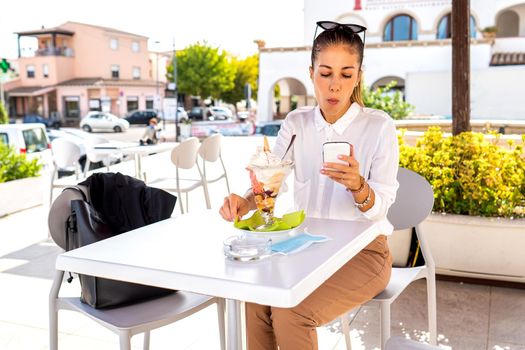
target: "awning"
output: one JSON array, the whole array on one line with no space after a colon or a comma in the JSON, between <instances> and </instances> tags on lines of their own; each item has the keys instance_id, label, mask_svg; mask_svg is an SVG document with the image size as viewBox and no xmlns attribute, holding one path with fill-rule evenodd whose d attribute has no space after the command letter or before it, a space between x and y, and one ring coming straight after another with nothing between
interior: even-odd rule
<instances>
[{"instance_id":1,"label":"awning","mask_svg":"<svg viewBox=\"0 0 525 350\"><path fill-rule=\"evenodd\" d=\"M34 30L19 32L15 32L20 36L35 36L49 34L56 34L69 36L73 36L75 33L72 31L59 27L54 27L50 28L45 28Z\"/></svg>"},{"instance_id":2,"label":"awning","mask_svg":"<svg viewBox=\"0 0 525 350\"><path fill-rule=\"evenodd\" d=\"M71 86L88 86L101 88L102 87L157 87L157 82L152 80L130 79L105 79L98 77L93 77L91 78L77 78L59 83L57 85L58 87ZM163 87L165 83L160 81L158 83L159 87Z\"/></svg>"},{"instance_id":3,"label":"awning","mask_svg":"<svg viewBox=\"0 0 525 350\"><path fill-rule=\"evenodd\" d=\"M525 65L525 52L505 52L501 53L494 53L491 59L490 66L494 66L517 65Z\"/></svg>"},{"instance_id":4,"label":"awning","mask_svg":"<svg viewBox=\"0 0 525 350\"><path fill-rule=\"evenodd\" d=\"M54 86L32 86L30 87L18 87L11 90L6 91L9 97L28 97L39 96L50 92L55 90L57 88Z\"/></svg>"}]
</instances>

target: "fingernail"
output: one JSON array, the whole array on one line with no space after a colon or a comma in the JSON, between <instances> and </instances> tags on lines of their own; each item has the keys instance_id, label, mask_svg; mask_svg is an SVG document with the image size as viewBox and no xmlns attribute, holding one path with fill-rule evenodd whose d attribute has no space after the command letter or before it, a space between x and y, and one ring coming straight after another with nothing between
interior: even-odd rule
<instances>
[{"instance_id":1,"label":"fingernail","mask_svg":"<svg viewBox=\"0 0 525 350\"><path fill-rule=\"evenodd\" d=\"M343 159L343 155L338 155L338 159Z\"/></svg>"},{"instance_id":2,"label":"fingernail","mask_svg":"<svg viewBox=\"0 0 525 350\"><path fill-rule=\"evenodd\" d=\"M328 163L323 163L323 167L328 167Z\"/></svg>"}]
</instances>

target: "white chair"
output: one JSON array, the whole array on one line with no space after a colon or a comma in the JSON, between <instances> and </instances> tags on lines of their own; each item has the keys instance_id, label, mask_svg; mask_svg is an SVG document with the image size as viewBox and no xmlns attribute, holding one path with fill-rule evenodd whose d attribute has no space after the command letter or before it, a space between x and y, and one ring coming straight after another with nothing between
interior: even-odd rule
<instances>
[{"instance_id":1,"label":"white chair","mask_svg":"<svg viewBox=\"0 0 525 350\"><path fill-rule=\"evenodd\" d=\"M385 345L390 336L390 306L411 282L426 277L427 285L427 296L430 343L435 345L437 341L436 289L435 276L435 267L429 246L420 225L431 212L434 200L432 188L425 178L408 169L400 168L397 177L399 185L395 202L391 207L388 213L388 218L396 230L400 230L414 227L416 232L425 262L424 266L405 268L393 268L391 278L385 290L370 301L367 305L377 304L380 308L381 320L381 349L385 350ZM342 316L341 322L347 349L351 349L351 345L349 333L349 313Z\"/></svg>"},{"instance_id":2,"label":"white chair","mask_svg":"<svg viewBox=\"0 0 525 350\"><path fill-rule=\"evenodd\" d=\"M411 340L395 336L389 339L386 343L385 350L437 350L441 348L431 345L425 344Z\"/></svg>"},{"instance_id":3,"label":"white chair","mask_svg":"<svg viewBox=\"0 0 525 350\"><path fill-rule=\"evenodd\" d=\"M211 206L206 181L205 181L197 159L199 148L199 140L195 137L190 137L175 147L171 153L171 160L176 169L175 178L162 178L156 179L148 183L148 185L163 189L167 191L177 192L180 209L183 215L185 211L182 202L182 193L186 193L186 211L188 211L188 192L189 192L199 187L203 188L207 209L211 209ZM180 178L181 169L187 170L191 170L196 166L199 176L198 178Z\"/></svg>"},{"instance_id":4,"label":"white chair","mask_svg":"<svg viewBox=\"0 0 525 350\"><path fill-rule=\"evenodd\" d=\"M90 167L91 163L95 163L102 162L106 168L108 172L110 171L109 166L119 160L123 157L123 153L109 154L97 154L92 152L95 145L97 145L110 142L106 138L99 137L94 136L86 140L86 161L84 169L84 177L86 177Z\"/></svg>"},{"instance_id":5,"label":"white chair","mask_svg":"<svg viewBox=\"0 0 525 350\"><path fill-rule=\"evenodd\" d=\"M213 183L218 181L223 178L225 179L228 195L230 194L230 189L226 169L222 158L221 151L221 144L222 134L213 134L202 141L199 151L200 158L202 159L202 169L203 177L207 184ZM214 163L215 161L219 160L221 164L222 168L222 173L218 177L210 179L208 176L206 169L206 162Z\"/></svg>"},{"instance_id":6,"label":"white chair","mask_svg":"<svg viewBox=\"0 0 525 350\"><path fill-rule=\"evenodd\" d=\"M53 188L63 188L77 183L81 173L79 161L81 154L81 150L79 146L73 142L64 138L57 138L52 141L51 145L53 156L53 167L50 180L50 198L49 203L51 204L53 197ZM63 181L57 182L58 172L60 170L75 171L75 178L76 182L74 183Z\"/></svg>"},{"instance_id":7,"label":"white chair","mask_svg":"<svg viewBox=\"0 0 525 350\"><path fill-rule=\"evenodd\" d=\"M120 350L131 350L131 337L140 333L144 333L143 349L149 349L150 331L175 322L193 314L213 304L217 304L221 350L225 350L225 308L223 299L181 291L170 295L131 305L106 309L95 309L81 302L79 297L62 297L58 295L62 286L64 271L56 271L49 297L49 328L50 350L58 350L58 310L68 310L78 312L88 317L118 335L120 340ZM49 212L48 223L51 235L56 244L65 249L66 245L65 229L67 218L70 212L70 201L74 199L82 199L81 194L73 190L66 190L55 200ZM86 195L86 188L81 188Z\"/></svg>"}]
</instances>

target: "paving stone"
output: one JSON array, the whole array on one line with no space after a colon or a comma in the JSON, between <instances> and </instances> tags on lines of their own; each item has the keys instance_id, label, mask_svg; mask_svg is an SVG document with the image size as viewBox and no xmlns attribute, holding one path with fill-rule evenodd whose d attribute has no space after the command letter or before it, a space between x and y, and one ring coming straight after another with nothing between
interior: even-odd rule
<instances>
[{"instance_id":1,"label":"paving stone","mask_svg":"<svg viewBox=\"0 0 525 350\"><path fill-rule=\"evenodd\" d=\"M490 315L490 329L489 338L491 342L495 343L502 341L514 344L525 344L525 290L505 288L492 287Z\"/></svg>"}]
</instances>

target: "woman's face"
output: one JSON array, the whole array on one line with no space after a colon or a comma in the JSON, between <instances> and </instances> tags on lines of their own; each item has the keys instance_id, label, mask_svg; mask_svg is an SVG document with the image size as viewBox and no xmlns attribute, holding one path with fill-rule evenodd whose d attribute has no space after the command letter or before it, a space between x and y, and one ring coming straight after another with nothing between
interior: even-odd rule
<instances>
[{"instance_id":1,"label":"woman's face","mask_svg":"<svg viewBox=\"0 0 525 350\"><path fill-rule=\"evenodd\" d=\"M313 67L310 67L310 76L314 85L315 96L326 121L332 123L339 119L347 110L351 104L350 98L359 81L360 75L359 57L357 53L352 50L346 45L341 44L326 47L320 51Z\"/></svg>"}]
</instances>

